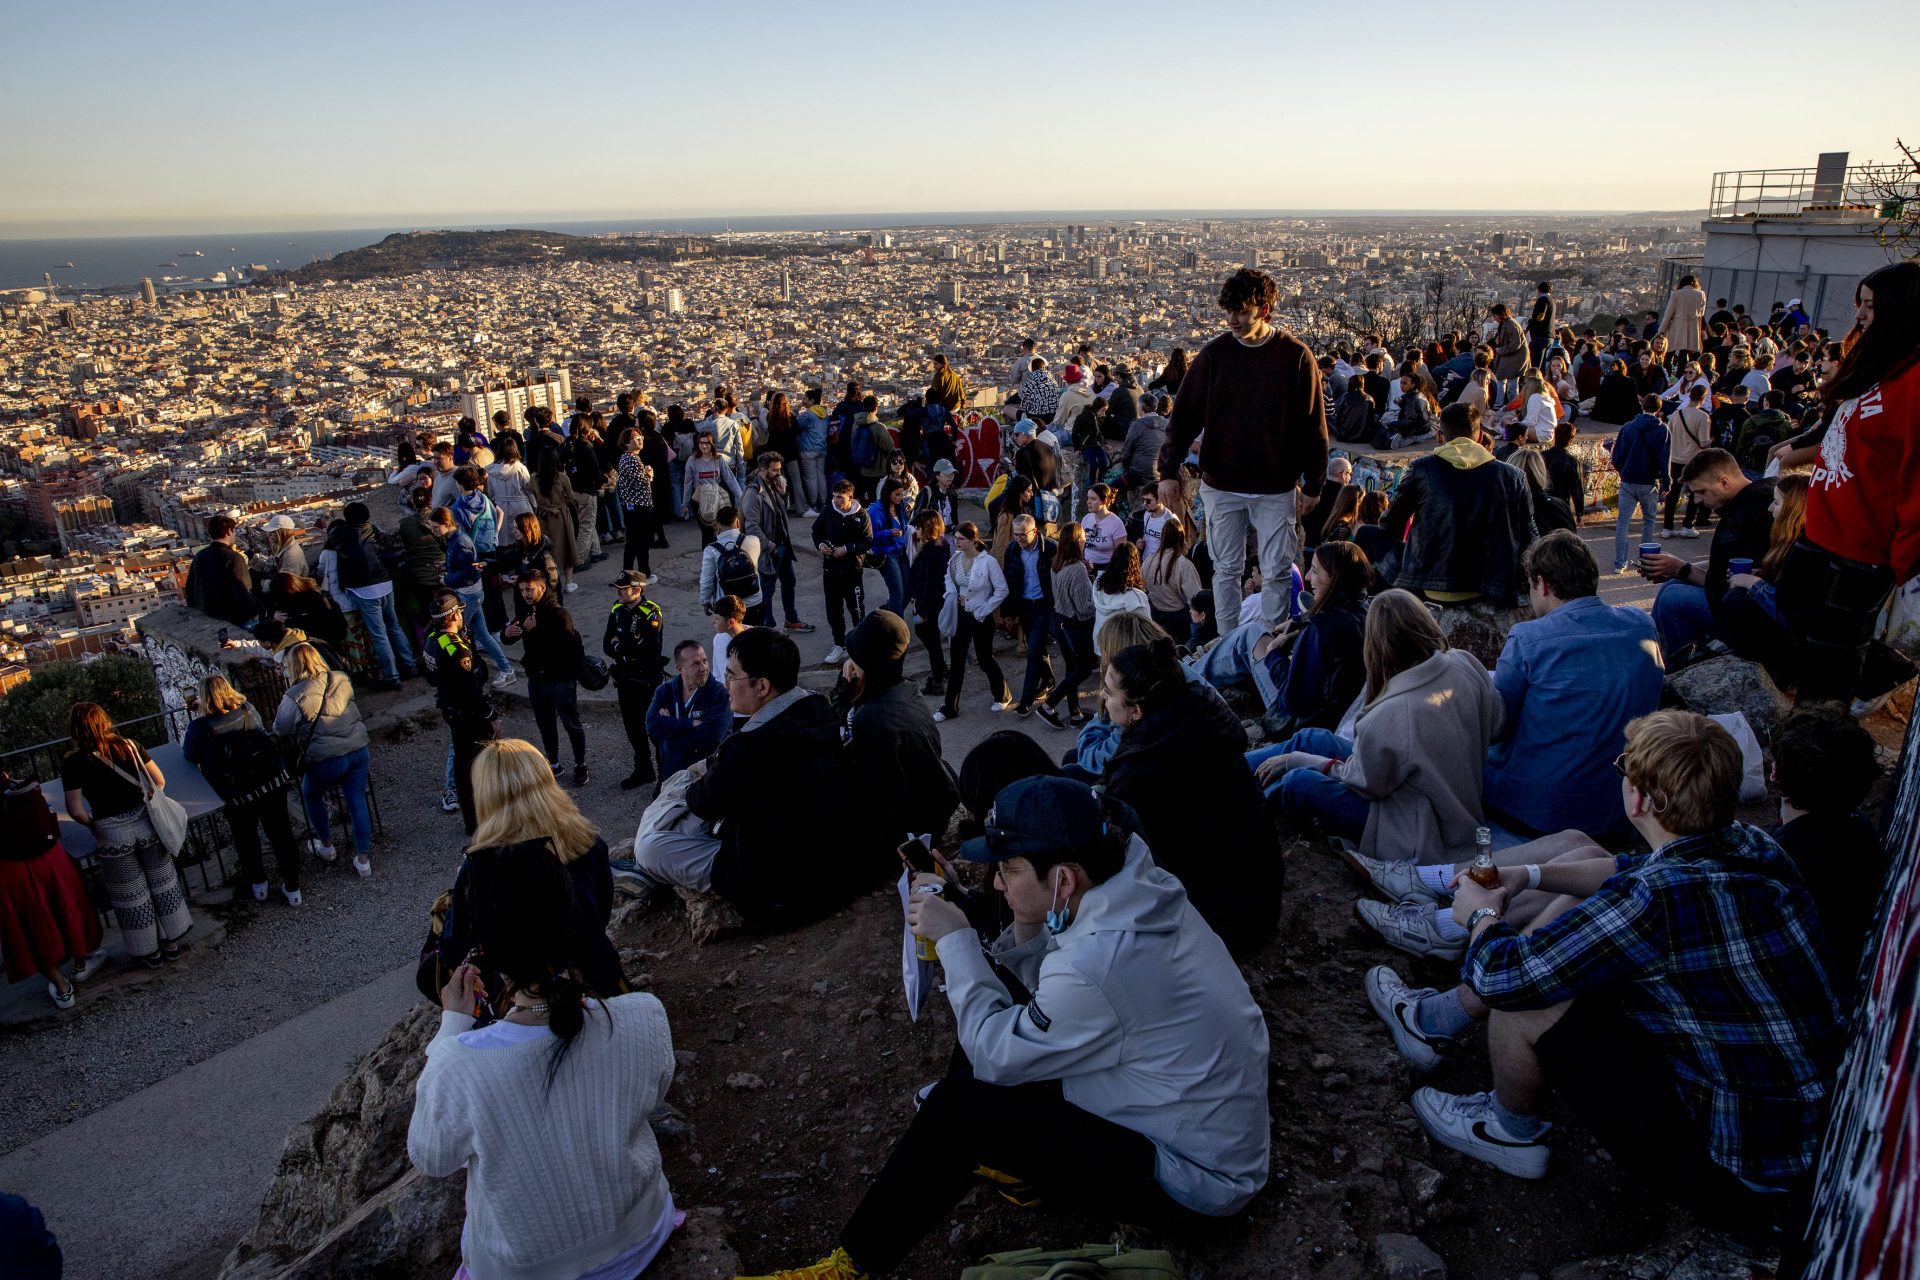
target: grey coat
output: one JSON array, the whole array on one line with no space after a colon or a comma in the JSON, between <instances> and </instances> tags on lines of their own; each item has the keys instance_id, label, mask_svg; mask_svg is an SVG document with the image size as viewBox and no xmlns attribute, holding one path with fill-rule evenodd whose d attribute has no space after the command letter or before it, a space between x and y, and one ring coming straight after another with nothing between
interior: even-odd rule
<instances>
[{"instance_id":1,"label":"grey coat","mask_svg":"<svg viewBox=\"0 0 1920 1280\"><path fill-rule=\"evenodd\" d=\"M273 728L276 735L306 742L310 723L314 722L306 758L311 762L337 758L369 745L369 738L354 700L351 681L344 673L329 672L294 684L284 694L275 716Z\"/></svg>"}]
</instances>

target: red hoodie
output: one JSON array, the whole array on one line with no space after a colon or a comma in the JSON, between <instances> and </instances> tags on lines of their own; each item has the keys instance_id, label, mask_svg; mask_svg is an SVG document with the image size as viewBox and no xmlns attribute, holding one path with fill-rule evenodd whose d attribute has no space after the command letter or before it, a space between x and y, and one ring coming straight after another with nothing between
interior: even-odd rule
<instances>
[{"instance_id":1,"label":"red hoodie","mask_svg":"<svg viewBox=\"0 0 1920 1280\"><path fill-rule=\"evenodd\" d=\"M1806 515L1806 536L1821 548L1848 559L1892 567L1899 583L1920 574L1920 359L1912 359L1880 383L1839 407L1822 443L1810 482Z\"/></svg>"}]
</instances>

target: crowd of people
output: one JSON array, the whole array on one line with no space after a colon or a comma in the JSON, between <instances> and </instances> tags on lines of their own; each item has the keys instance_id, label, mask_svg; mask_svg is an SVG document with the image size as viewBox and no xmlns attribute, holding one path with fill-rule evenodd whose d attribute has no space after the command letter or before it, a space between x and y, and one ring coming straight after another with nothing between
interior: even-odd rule
<instances>
[{"instance_id":1,"label":"crowd of people","mask_svg":"<svg viewBox=\"0 0 1920 1280\"><path fill-rule=\"evenodd\" d=\"M821 388L740 407L724 386L694 412L623 394L608 424L591 407L433 444L397 471L401 533L390 539L353 503L327 535L313 591L292 539L251 569L220 520L188 586L197 607L251 632L291 681L270 723L221 680L207 683L187 754L226 792L240 734L305 740L298 769L240 798L244 878L268 897L258 826L297 905L299 855L272 787L300 787L324 858L333 854L323 793L344 786L356 869L371 874L363 797L369 750L351 687L426 676L449 731L443 808L461 813L469 841L420 975L445 1012L419 1084L408 1153L429 1176L468 1170L464 1266L469 1275L635 1276L669 1238L676 1213L647 1117L673 1078L668 1009L629 986L605 933L616 884L650 904L679 891L719 895L761 931L805 925L912 871L908 924L943 970L957 1034L951 1070L913 1098L914 1116L824 1258L775 1277L844 1280L890 1272L977 1182L1016 1203L1061 1202L1169 1231L1241 1212L1269 1179L1268 1032L1239 965L1277 935L1288 838L1313 837L1354 872L1357 916L1386 944L1455 976L1429 988L1380 965L1361 984L1395 1049L1422 1073L1484 1022L1495 1078L1484 1093L1415 1092L1410 1113L1434 1141L1520 1178L1547 1176L1552 1090L1625 1169L1676 1202L1733 1219L1791 1221L1805 1203L1887 855L1862 808L1881 768L1860 716L1913 669L1874 636L1890 591L1920 569L1920 264L1862 280L1855 328L1831 345L1793 308L1764 323L1695 306L1685 282L1651 332L1572 335L1543 283L1525 318L1497 303L1483 343L1445 337L1397 362L1375 344L1319 356L1273 321L1275 281L1241 269L1220 290L1226 331L1140 388L1129 368L1076 350L1059 375L1024 341L1005 390L1017 415L1006 472L971 519L955 491L954 434L967 391L943 358L893 428L858 382L829 410ZM122 928L157 965L186 925L186 904L141 803L158 769L97 712L76 708L66 797L102 847ZM1740 821L1741 746L1708 716L1663 706L1666 671L1724 650L1755 657L1798 699L1770 740L1778 825ZM1601 601L1602 566L1577 530L1592 493L1567 445L1620 376L1639 405L1612 443L1622 533L1614 560L1661 584L1651 612ZM623 790L652 786L629 856L617 859L573 798L589 777L576 689L611 681L634 760ZM647 556L678 522L699 528L698 635L650 598ZM825 694L804 685L796 562L816 555L837 683ZM1420 451L1392 493L1362 492L1328 438L1369 432ZM629 550L597 649L570 610L575 572L623 538ZM1008 725L950 765L939 727L965 714L969 666ZM1510 620L1494 669L1448 640L1450 611L1486 606ZM501 738L498 693L524 675L540 743ZM1704 563L1668 554L1650 537L1661 497L1672 536L1712 526ZM1793 433L1733 411L1758 391ZM54 928L71 952L98 944L72 921ZM1646 525L1633 557L1623 533L1636 507Z\"/></svg>"}]
</instances>

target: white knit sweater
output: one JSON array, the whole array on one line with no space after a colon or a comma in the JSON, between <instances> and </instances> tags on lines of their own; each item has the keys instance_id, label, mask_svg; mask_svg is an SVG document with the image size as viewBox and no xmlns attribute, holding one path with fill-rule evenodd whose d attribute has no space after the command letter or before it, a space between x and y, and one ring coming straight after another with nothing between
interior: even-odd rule
<instances>
[{"instance_id":1,"label":"white knit sweater","mask_svg":"<svg viewBox=\"0 0 1920 1280\"><path fill-rule=\"evenodd\" d=\"M547 1077L552 1038L486 1048L471 1048L455 1038L475 1025L471 1017L445 1011L417 1086L408 1139L409 1157L426 1175L440 1177L467 1168L465 1260L475 1280L573 1280L647 1237L667 1204L667 1187L648 1115L660 1104L673 1077L674 1057L667 1019L661 1003L649 993L632 993L590 1005L586 1021L549 1088Z\"/></svg>"}]
</instances>

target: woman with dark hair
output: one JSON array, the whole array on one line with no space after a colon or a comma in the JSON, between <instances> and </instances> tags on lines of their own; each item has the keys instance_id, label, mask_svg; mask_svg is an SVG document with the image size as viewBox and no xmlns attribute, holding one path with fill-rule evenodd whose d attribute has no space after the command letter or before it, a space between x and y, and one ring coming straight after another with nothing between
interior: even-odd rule
<instances>
[{"instance_id":1,"label":"woman with dark hair","mask_svg":"<svg viewBox=\"0 0 1920 1280\"><path fill-rule=\"evenodd\" d=\"M675 497L677 483L673 449L661 431L651 410L641 409L636 415L636 424L641 433L640 461L650 468L652 477L651 510L652 523L651 546L655 549L667 549L666 524L678 507Z\"/></svg>"},{"instance_id":2,"label":"woman with dark hair","mask_svg":"<svg viewBox=\"0 0 1920 1280\"><path fill-rule=\"evenodd\" d=\"M1053 594L1051 628L1053 638L1059 645L1067 668L1043 701L1034 708L1044 721L1056 728L1083 725L1088 718L1079 705L1079 687L1094 670L1098 659L1094 651L1094 607L1092 595L1092 568L1086 560L1086 530L1079 523L1065 523L1061 528L1050 574ZM1069 715L1063 720L1057 709L1064 699Z\"/></svg>"},{"instance_id":3,"label":"woman with dark hair","mask_svg":"<svg viewBox=\"0 0 1920 1280\"><path fill-rule=\"evenodd\" d=\"M1433 864L1472 856L1476 828L1483 824L1482 775L1487 750L1503 718L1502 702L1485 667L1472 654L1450 648L1427 604L1407 591L1392 588L1376 597L1367 614L1362 651L1366 686L1350 740L1326 729L1306 728L1284 742L1250 754L1259 781L1282 814L1316 823L1324 834L1356 840L1364 857Z\"/></svg>"},{"instance_id":4,"label":"woman with dark hair","mask_svg":"<svg viewBox=\"0 0 1920 1280\"><path fill-rule=\"evenodd\" d=\"M1101 687L1106 716L1119 730L1118 744L1104 766L1099 783L1108 796L1132 807L1157 864L1183 881L1193 905L1236 953L1243 953L1262 941L1277 919L1284 876L1282 864L1251 768L1244 758L1246 735L1233 713L1209 691L1189 684L1170 639L1165 637L1112 654Z\"/></svg>"},{"instance_id":5,"label":"woman with dark hair","mask_svg":"<svg viewBox=\"0 0 1920 1280\"><path fill-rule=\"evenodd\" d=\"M541 451L534 491L536 513L550 540L560 571L560 589L567 593L577 589L572 580L575 570L585 567L579 552L576 530L580 502L564 469L560 449L546 449Z\"/></svg>"},{"instance_id":6,"label":"woman with dark hair","mask_svg":"<svg viewBox=\"0 0 1920 1280\"><path fill-rule=\"evenodd\" d=\"M940 696L945 686L947 661L939 625L944 598L946 570L954 553L952 540L946 534L946 524L938 511L922 510L914 519L919 549L909 568L906 583L906 597L912 604L918 620L912 629L930 658L929 674L919 691L925 696Z\"/></svg>"},{"instance_id":7,"label":"woman with dark hair","mask_svg":"<svg viewBox=\"0 0 1920 1280\"><path fill-rule=\"evenodd\" d=\"M799 429L796 416L792 410L788 396L783 390L773 393L765 408L765 423L766 447L792 463L797 472ZM805 509L797 473L789 487L788 502L789 514L797 516Z\"/></svg>"},{"instance_id":8,"label":"woman with dark hair","mask_svg":"<svg viewBox=\"0 0 1920 1280\"><path fill-rule=\"evenodd\" d=\"M584 732L578 709L577 686L584 664L584 645L569 612L562 606L543 574L522 574L517 584L521 603L515 620L504 629L501 639L508 642L524 641L523 665L528 676L530 701L552 773L559 776L560 758L557 723L565 727L575 762L573 786L584 787L589 779Z\"/></svg>"},{"instance_id":9,"label":"woman with dark hair","mask_svg":"<svg viewBox=\"0 0 1920 1280\"><path fill-rule=\"evenodd\" d=\"M1388 493L1382 489L1367 490L1358 501L1352 540L1366 555L1370 564L1375 563L1392 548L1381 522L1390 503Z\"/></svg>"},{"instance_id":10,"label":"woman with dark hair","mask_svg":"<svg viewBox=\"0 0 1920 1280\"><path fill-rule=\"evenodd\" d=\"M644 458L645 438L641 429L631 428L625 434L615 466L615 497L622 512L623 526L629 533L623 554L623 570L637 569L651 576L650 552L654 548L656 477Z\"/></svg>"},{"instance_id":11,"label":"woman with dark hair","mask_svg":"<svg viewBox=\"0 0 1920 1280\"><path fill-rule=\"evenodd\" d=\"M908 486L899 479L889 478L881 482L880 496L869 508L868 515L872 532L871 554L880 560L878 567L887 590L887 599L881 607L897 616L903 613L907 589L908 555L913 533L909 521Z\"/></svg>"},{"instance_id":12,"label":"woman with dark hair","mask_svg":"<svg viewBox=\"0 0 1920 1280\"><path fill-rule=\"evenodd\" d=\"M487 874L475 878L466 933L500 988L487 990L476 963L459 963L441 991L442 1019L417 1083L407 1145L410 1161L430 1178L467 1170L461 1271L470 1276L632 1276L648 1268L674 1228L675 1211L648 1116L663 1101L675 1068L670 1031L661 1002L646 992L595 999L578 970L575 949L576 900L570 873L546 841L528 841L488 851ZM484 1028L476 1024L475 1009L489 1006L498 1017Z\"/></svg>"},{"instance_id":13,"label":"woman with dark hair","mask_svg":"<svg viewBox=\"0 0 1920 1280\"><path fill-rule=\"evenodd\" d=\"M1553 445L1542 454L1549 478L1548 493L1566 503L1578 523L1585 515L1586 470L1571 444L1578 434L1578 428L1571 420L1556 425Z\"/></svg>"},{"instance_id":14,"label":"woman with dark hair","mask_svg":"<svg viewBox=\"0 0 1920 1280\"><path fill-rule=\"evenodd\" d=\"M944 599L955 607L956 625L951 637L944 702L933 718L939 723L959 716L958 698L964 683L969 649L989 686L991 711L1001 712L1013 706L1004 673L992 655L993 613L1008 596L1008 586L999 560L980 542L978 528L969 520L955 529L954 550L944 576Z\"/></svg>"},{"instance_id":15,"label":"woman with dark hair","mask_svg":"<svg viewBox=\"0 0 1920 1280\"><path fill-rule=\"evenodd\" d=\"M68 712L68 732L74 748L64 759L61 778L68 816L91 831L95 841L95 866L100 870L126 950L152 968L180 957L179 941L193 927L185 893L170 855L146 814L146 797L165 786L165 776L142 747L120 734L99 704L77 701Z\"/></svg>"},{"instance_id":16,"label":"woman with dark hair","mask_svg":"<svg viewBox=\"0 0 1920 1280\"><path fill-rule=\"evenodd\" d=\"M1833 378L1821 388L1821 401L1831 416L1810 483L1805 532L1784 557L1777 581L1779 607L1790 631L1800 638L1798 701L1865 698L1856 709L1863 710L1885 691L1858 689L1867 647L1894 586L1920 573L1920 263L1902 261L1863 277L1856 289L1856 320Z\"/></svg>"},{"instance_id":17,"label":"woman with dark hair","mask_svg":"<svg viewBox=\"0 0 1920 1280\"><path fill-rule=\"evenodd\" d=\"M0 771L0 954L8 983L19 983L36 974L46 980L48 995L57 1009L67 1011L75 1005L74 983L101 968L102 927L73 861L61 844L57 821L39 787L30 779L17 780ZM71 981L60 970L70 959L74 967Z\"/></svg>"},{"instance_id":18,"label":"woman with dark hair","mask_svg":"<svg viewBox=\"0 0 1920 1280\"><path fill-rule=\"evenodd\" d=\"M1177 519L1168 519L1162 527L1159 546L1142 570L1143 585L1148 594L1150 615L1170 636L1183 634L1183 629L1190 626L1189 611L1191 601L1203 585L1196 568L1186 554L1186 536L1184 528Z\"/></svg>"},{"instance_id":19,"label":"woman with dark hair","mask_svg":"<svg viewBox=\"0 0 1920 1280\"><path fill-rule=\"evenodd\" d=\"M1331 505L1321 526L1320 542L1335 542L1351 540L1355 529L1359 507L1365 492L1358 485L1346 484L1339 489L1332 499Z\"/></svg>"},{"instance_id":20,"label":"woman with dark hair","mask_svg":"<svg viewBox=\"0 0 1920 1280\"><path fill-rule=\"evenodd\" d=\"M1099 657L1098 635L1109 619L1121 613L1134 613L1151 620L1152 609L1140 568L1138 547L1130 540L1121 540L1113 549L1111 558L1095 575L1092 597L1094 616L1095 654Z\"/></svg>"},{"instance_id":21,"label":"woman with dark hair","mask_svg":"<svg viewBox=\"0 0 1920 1280\"><path fill-rule=\"evenodd\" d=\"M1150 392L1163 392L1169 395L1177 396L1187 371L1189 362L1188 354L1184 348L1176 347L1171 350L1167 364L1161 373L1148 383L1146 389Z\"/></svg>"},{"instance_id":22,"label":"woman with dark hair","mask_svg":"<svg viewBox=\"0 0 1920 1280\"><path fill-rule=\"evenodd\" d=\"M1557 529L1576 530L1578 523L1567 504L1550 493L1551 479L1547 470L1542 449L1528 443L1516 449L1506 460L1518 469L1526 480L1536 529L1540 536Z\"/></svg>"}]
</instances>

